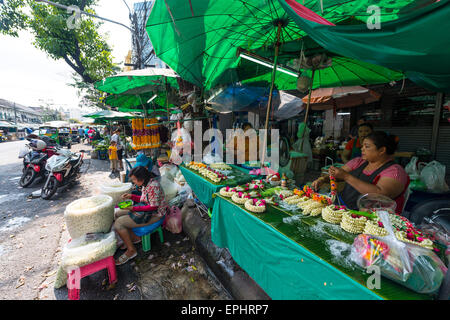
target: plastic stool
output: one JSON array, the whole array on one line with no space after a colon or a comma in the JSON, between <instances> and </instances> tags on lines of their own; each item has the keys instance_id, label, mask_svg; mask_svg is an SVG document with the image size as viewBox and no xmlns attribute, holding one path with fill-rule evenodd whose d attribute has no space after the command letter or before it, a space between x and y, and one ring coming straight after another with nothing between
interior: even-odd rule
<instances>
[{"instance_id":1,"label":"plastic stool","mask_svg":"<svg viewBox=\"0 0 450 320\"><path fill-rule=\"evenodd\" d=\"M117 282L117 278L116 267L115 262L113 256L108 257L90 264L79 268L80 272L77 279L75 269L68 273L68 278L67 287L69 288L68 293L68 300L79 300L80 285L81 279L87 276L97 272L104 269L108 270L109 283L112 284Z\"/></svg>"},{"instance_id":2,"label":"plastic stool","mask_svg":"<svg viewBox=\"0 0 450 320\"><path fill-rule=\"evenodd\" d=\"M150 251L151 249L151 234L155 232L159 233L160 240L162 244L164 242L162 229L161 225L162 225L165 219L161 219L161 220L153 224L146 226L131 229L137 236L141 236L142 238L142 247L144 252Z\"/></svg>"}]
</instances>

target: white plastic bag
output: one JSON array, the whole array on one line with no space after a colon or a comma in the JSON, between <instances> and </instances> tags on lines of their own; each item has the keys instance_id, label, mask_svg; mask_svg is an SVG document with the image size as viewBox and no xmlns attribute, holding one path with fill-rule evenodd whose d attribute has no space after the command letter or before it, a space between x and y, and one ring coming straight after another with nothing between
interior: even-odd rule
<instances>
[{"instance_id":1,"label":"white plastic bag","mask_svg":"<svg viewBox=\"0 0 450 320\"><path fill-rule=\"evenodd\" d=\"M63 251L61 264L54 284L55 288L59 288L66 284L68 269L72 267L81 267L108 257L114 255L117 248L117 242L114 231L106 234L96 234L96 240L90 240L89 237L84 236L74 239L64 247Z\"/></svg>"},{"instance_id":2,"label":"white plastic bag","mask_svg":"<svg viewBox=\"0 0 450 320\"><path fill-rule=\"evenodd\" d=\"M121 197L123 194L130 193L132 188L132 183L123 183L118 181L114 181L100 186L99 189L101 194L110 195L113 199L113 203L115 207L118 203L123 201Z\"/></svg>"},{"instance_id":3,"label":"white plastic bag","mask_svg":"<svg viewBox=\"0 0 450 320\"><path fill-rule=\"evenodd\" d=\"M114 210L113 197L106 195L99 195L91 197L78 199L72 202L67 206L64 214L64 218L66 223L67 229L72 239L75 239L83 236L88 233L109 232L113 223L114 215Z\"/></svg>"},{"instance_id":4,"label":"white plastic bag","mask_svg":"<svg viewBox=\"0 0 450 320\"><path fill-rule=\"evenodd\" d=\"M437 161L432 161L425 166L422 170L420 174L420 178L427 186L428 190L436 192L443 192L448 191L448 187L445 182L445 177L446 167Z\"/></svg>"},{"instance_id":5,"label":"white plastic bag","mask_svg":"<svg viewBox=\"0 0 450 320\"><path fill-rule=\"evenodd\" d=\"M169 201L177 195L178 191L177 185L166 177L162 176L160 182L160 184L164 192L166 201Z\"/></svg>"},{"instance_id":6,"label":"white plastic bag","mask_svg":"<svg viewBox=\"0 0 450 320\"><path fill-rule=\"evenodd\" d=\"M159 170L161 177L164 177L171 181L173 181L179 170L177 166L175 165L170 164L166 164L159 168Z\"/></svg>"},{"instance_id":7,"label":"white plastic bag","mask_svg":"<svg viewBox=\"0 0 450 320\"><path fill-rule=\"evenodd\" d=\"M166 218L164 227L169 231L172 233L177 234L182 232L182 216L180 208L176 207L172 207Z\"/></svg>"},{"instance_id":8,"label":"white plastic bag","mask_svg":"<svg viewBox=\"0 0 450 320\"><path fill-rule=\"evenodd\" d=\"M419 176L419 172L417 166L418 157L415 157L415 156L411 158L410 162L406 165L405 170L412 180L416 180Z\"/></svg>"},{"instance_id":9,"label":"white plastic bag","mask_svg":"<svg viewBox=\"0 0 450 320\"><path fill-rule=\"evenodd\" d=\"M421 293L429 294L436 293L439 289L447 270L444 264L432 250L426 249L417 245L403 242L397 239L395 235L390 220L388 211L376 211L389 234L384 237L377 237L365 234L359 235L355 240L352 247L350 259L362 268L366 268L372 265L380 267L381 275L399 283L412 290Z\"/></svg>"}]
</instances>

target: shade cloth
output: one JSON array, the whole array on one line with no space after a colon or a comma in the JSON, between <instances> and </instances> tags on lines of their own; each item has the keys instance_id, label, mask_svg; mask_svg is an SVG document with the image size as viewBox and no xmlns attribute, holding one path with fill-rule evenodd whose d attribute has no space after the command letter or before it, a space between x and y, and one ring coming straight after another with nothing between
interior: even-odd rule
<instances>
[{"instance_id":1,"label":"shade cloth","mask_svg":"<svg viewBox=\"0 0 450 320\"><path fill-rule=\"evenodd\" d=\"M450 30L450 1L443 0L416 10L412 10L408 13L395 20L381 23L379 29L369 29L366 24L352 25L330 25L311 18L315 13L293 0L279 0L279 2L294 21L318 43L325 48L344 56L364 61L396 70L404 71L407 77L418 84L436 91L450 92L450 38L447 31ZM390 1L395 5L399 1Z\"/></svg>"}]
</instances>

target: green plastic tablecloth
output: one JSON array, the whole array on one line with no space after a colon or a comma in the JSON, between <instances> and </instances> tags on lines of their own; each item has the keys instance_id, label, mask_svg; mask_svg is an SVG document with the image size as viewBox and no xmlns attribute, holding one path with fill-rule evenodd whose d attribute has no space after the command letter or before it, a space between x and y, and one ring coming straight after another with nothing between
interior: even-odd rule
<instances>
[{"instance_id":1,"label":"green plastic tablecloth","mask_svg":"<svg viewBox=\"0 0 450 320\"><path fill-rule=\"evenodd\" d=\"M343 266L335 260L329 251L325 247L325 240L340 240L351 244L354 237L349 234L336 237L331 233L320 240L311 233L303 232L299 229L298 225L283 223L283 218L291 216L269 205L266 213L258 215L251 213L228 199L216 194L214 204L212 218L212 240L219 247L228 248L233 258L266 292L273 299L323 300L328 299L336 300L417 299L431 299L431 296L418 294L388 279L381 277L381 290L370 290L366 287L367 279L370 275L359 269ZM311 217L308 223L312 225L319 218Z\"/></svg>"},{"instance_id":2,"label":"green plastic tablecloth","mask_svg":"<svg viewBox=\"0 0 450 320\"><path fill-rule=\"evenodd\" d=\"M243 184L257 178L257 176L247 174L251 170L249 170L236 166L232 165L233 171L232 175L236 176L236 178L231 180L227 180L219 184L217 184L204 177L200 175L195 171L188 168L181 164L179 167L186 181L189 185L199 200L203 203L209 208L213 207L214 200L212 195L217 192L223 187L228 186L235 186L239 184Z\"/></svg>"}]
</instances>

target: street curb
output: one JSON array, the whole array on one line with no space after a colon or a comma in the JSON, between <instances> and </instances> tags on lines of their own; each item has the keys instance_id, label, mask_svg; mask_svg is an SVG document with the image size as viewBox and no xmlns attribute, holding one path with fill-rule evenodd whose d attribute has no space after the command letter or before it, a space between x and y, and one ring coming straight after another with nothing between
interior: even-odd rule
<instances>
[{"instance_id":1,"label":"street curb","mask_svg":"<svg viewBox=\"0 0 450 320\"><path fill-rule=\"evenodd\" d=\"M271 299L263 289L234 261L228 249L218 247L212 242L211 235L211 223L203 220L200 215L193 201L187 200L182 209L182 220L184 233L186 233L200 255L206 262L208 266L224 287L232 296L236 300L269 300Z\"/></svg>"}]
</instances>

